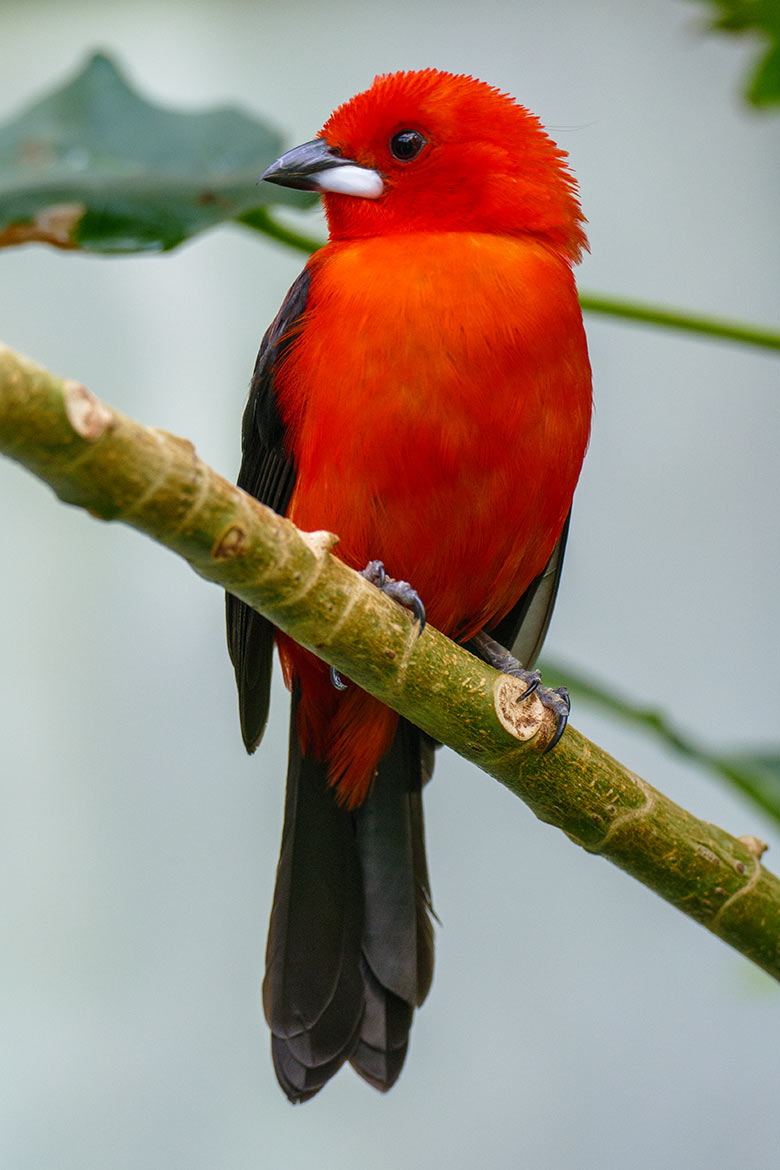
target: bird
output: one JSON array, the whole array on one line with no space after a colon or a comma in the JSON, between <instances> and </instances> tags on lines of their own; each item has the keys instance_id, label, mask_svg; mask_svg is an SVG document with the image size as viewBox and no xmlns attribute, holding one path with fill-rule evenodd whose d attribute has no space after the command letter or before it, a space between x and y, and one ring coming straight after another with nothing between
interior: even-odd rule
<instances>
[{"instance_id":1,"label":"bird","mask_svg":"<svg viewBox=\"0 0 780 1170\"><path fill-rule=\"evenodd\" d=\"M385 74L337 108L314 139L281 155L259 180L321 194L329 231L328 242L312 254L261 342L243 418L239 486L304 530L327 530L339 536L333 553L449 636L487 658L503 644L530 673L545 637L558 587L572 501L589 437L592 393L587 344L572 270L588 245L575 180L563 152L532 113L503 91L471 76L430 68ZM227 594L228 647L236 675L242 736L248 752L256 750L267 722L274 644L291 697L289 756L282 840L267 944L263 999L276 1077L291 1102L308 1101L347 1061L372 1087L385 1092L396 1082L405 1060L413 1017L431 987L434 960L433 909L425 851L422 791L433 770L434 741L301 647L238 599ZM541 698L565 724L564 696L539 688Z\"/></svg>"}]
</instances>

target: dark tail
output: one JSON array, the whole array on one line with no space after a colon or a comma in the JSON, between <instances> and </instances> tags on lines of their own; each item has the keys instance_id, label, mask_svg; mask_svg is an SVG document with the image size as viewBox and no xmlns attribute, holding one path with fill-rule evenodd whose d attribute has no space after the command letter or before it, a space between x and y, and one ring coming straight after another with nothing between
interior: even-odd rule
<instances>
[{"instance_id":1,"label":"dark tail","mask_svg":"<svg viewBox=\"0 0 780 1170\"><path fill-rule=\"evenodd\" d=\"M348 1059L371 1085L384 1092L396 1081L404 1061L414 1009L425 999L433 974L433 935L424 840L421 787L430 774L433 752L429 740L402 719L392 745L380 764L370 795L354 813L337 804L323 763L303 756L295 730L297 694L294 688L284 827L268 941L263 997L265 1012L272 1034L272 1052L277 1078L291 1102L301 1102L313 1096Z\"/></svg>"}]
</instances>

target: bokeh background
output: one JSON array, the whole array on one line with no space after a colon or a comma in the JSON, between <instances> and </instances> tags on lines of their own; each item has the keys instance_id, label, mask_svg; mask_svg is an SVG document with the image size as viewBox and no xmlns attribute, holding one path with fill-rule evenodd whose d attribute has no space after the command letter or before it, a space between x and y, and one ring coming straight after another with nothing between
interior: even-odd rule
<instances>
[{"instance_id":1,"label":"bokeh background","mask_svg":"<svg viewBox=\"0 0 780 1170\"><path fill-rule=\"evenodd\" d=\"M0 764L3 810L0 826L0 1165L11 1170L255 1170L262 1167L384 1167L702 1168L776 1164L780 1130L777 1102L780 994L769 978L616 869L584 854L479 771L443 751L427 799L430 858L439 918L437 975L400 1083L383 1099L347 1070L305 1108L289 1107L273 1079L258 994L281 820L287 712L283 689L275 691L271 732L251 761L241 750L219 593L149 541L66 508L15 465L0 464ZM746 109L739 94L753 45L702 33L702 6L680 0L482 0L478 5L427 0L117 3L3 0L0 93L3 118L75 72L91 49L112 51L147 96L187 109L234 102L277 123L290 146L313 136L332 108L383 71L431 66L472 73L519 96L570 153L590 223L591 254L580 270L581 287L770 324L780 303L778 209L779 120ZM594 435L580 489L549 653L671 713L681 726L714 748L777 743L780 702L778 594L780 389L776 359L765 353L589 317L596 404ZM219 471L233 477L239 462L239 420L258 341L304 259L237 227L220 229L165 257L95 259L29 247L0 254L2 339L144 421L187 436ZM780 866L778 828L713 780L581 705L573 715L578 727L697 815L770 842L769 865ZM322 228L316 212L300 224Z\"/></svg>"}]
</instances>

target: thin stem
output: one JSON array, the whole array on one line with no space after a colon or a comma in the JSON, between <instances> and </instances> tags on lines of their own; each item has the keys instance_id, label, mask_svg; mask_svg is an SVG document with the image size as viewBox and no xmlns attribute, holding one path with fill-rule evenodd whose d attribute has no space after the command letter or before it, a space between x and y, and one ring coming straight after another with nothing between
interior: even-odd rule
<instances>
[{"instance_id":1,"label":"thin stem","mask_svg":"<svg viewBox=\"0 0 780 1170\"><path fill-rule=\"evenodd\" d=\"M237 217L238 221L247 226L262 233L279 242L308 254L313 252L322 247L325 241L298 232L285 226L271 216L266 207L260 206Z\"/></svg>"},{"instance_id":2,"label":"thin stem","mask_svg":"<svg viewBox=\"0 0 780 1170\"><path fill-rule=\"evenodd\" d=\"M675 310L586 293L580 293L580 303L584 311L601 314L684 331L698 333L717 338L769 349L780 350L780 333L767 329Z\"/></svg>"}]
</instances>

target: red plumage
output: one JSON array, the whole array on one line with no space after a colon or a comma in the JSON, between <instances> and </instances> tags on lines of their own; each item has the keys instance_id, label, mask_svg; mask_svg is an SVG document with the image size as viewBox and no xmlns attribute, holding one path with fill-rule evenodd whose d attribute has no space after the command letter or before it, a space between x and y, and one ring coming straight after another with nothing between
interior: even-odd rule
<instances>
[{"instance_id":1,"label":"red plumage","mask_svg":"<svg viewBox=\"0 0 780 1170\"><path fill-rule=\"evenodd\" d=\"M482 630L493 630L520 601L547 565L564 528L588 439L591 407L590 368L571 266L586 245L574 181L561 153L532 114L498 91L471 78L427 70L385 76L333 113L310 150L327 152L303 180L285 155L272 181L323 188L331 241L313 256L262 349L245 426L244 485L285 512L303 530L326 529L340 536L334 553L357 569L378 558L392 577L408 581L423 599L430 623L455 639L466 640ZM331 686L327 667L281 634L276 635L285 673L296 689L297 735L303 760L317 761L347 811L364 803L396 737L399 717L353 685L342 695ZM287 488L274 495L257 471L258 451L271 451L293 471ZM252 655L234 617L231 647L241 688ZM375 175L380 195L343 194L339 188L352 165L361 191ZM252 747L257 737L244 722L245 737ZM265 433L257 420L272 407ZM400 149L417 151L412 157L396 157Z\"/></svg>"},{"instance_id":2,"label":"red plumage","mask_svg":"<svg viewBox=\"0 0 780 1170\"><path fill-rule=\"evenodd\" d=\"M411 582L424 601L432 625L461 640L501 620L546 563L563 528L587 441L590 415L590 370L570 264L585 243L581 213L561 153L531 114L480 81L431 71L388 75L333 113L320 135L344 156L381 172L388 188L380 201L325 194L331 242L313 257L305 324L278 379L278 402L299 472L288 515L303 530L324 528L340 535L335 553L356 568L380 558L391 576ZM326 671L319 662L283 638L281 651L288 671L305 679L299 716L305 744L329 760L331 778L350 805L363 800L378 760L391 741L396 719L371 697L354 692L334 705ZM423 126L430 144L413 165L393 159L389 145L394 133L407 125Z\"/></svg>"}]
</instances>

